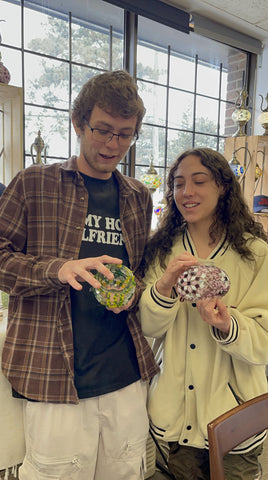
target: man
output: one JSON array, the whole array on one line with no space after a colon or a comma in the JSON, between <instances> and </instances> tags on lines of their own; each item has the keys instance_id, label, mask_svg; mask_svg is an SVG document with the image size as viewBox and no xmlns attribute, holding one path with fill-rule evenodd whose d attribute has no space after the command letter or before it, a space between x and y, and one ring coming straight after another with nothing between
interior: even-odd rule
<instances>
[{"instance_id":1,"label":"man","mask_svg":"<svg viewBox=\"0 0 268 480\"><path fill-rule=\"evenodd\" d=\"M99 271L111 280L112 276L105 263L122 263L137 274L150 229L152 205L149 191L137 180L122 176L116 168L138 136L145 110L132 77L124 71L115 71L94 76L84 85L73 105L72 122L80 141L80 154L61 164L32 166L22 171L12 180L1 200L0 239L0 288L10 294L7 335L3 353L2 366L4 373L11 383L14 395L24 398L26 456L20 471L20 480L64 479L71 480L139 479L143 477L148 423L146 409L146 382L158 371L151 352L134 313L144 285L136 274L136 291L132 299L125 307L110 310L98 303L91 290L100 286L93 273Z\"/></svg>"}]
</instances>

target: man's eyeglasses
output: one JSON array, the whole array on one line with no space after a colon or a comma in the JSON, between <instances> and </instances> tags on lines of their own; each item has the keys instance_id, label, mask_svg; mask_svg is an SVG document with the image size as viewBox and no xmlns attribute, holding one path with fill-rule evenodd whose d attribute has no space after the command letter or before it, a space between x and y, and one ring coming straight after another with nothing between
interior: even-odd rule
<instances>
[{"instance_id":1,"label":"man's eyeglasses","mask_svg":"<svg viewBox=\"0 0 268 480\"><path fill-rule=\"evenodd\" d=\"M126 147L131 146L135 143L138 138L138 134L137 133L133 135L121 133L120 134L116 134L110 131L105 129L95 128L91 127L87 119L84 119L84 120L86 124L90 129L91 130L93 139L97 142L103 143L105 144L111 141L115 135L115 137L117 137L119 145L121 146L125 146Z\"/></svg>"}]
</instances>

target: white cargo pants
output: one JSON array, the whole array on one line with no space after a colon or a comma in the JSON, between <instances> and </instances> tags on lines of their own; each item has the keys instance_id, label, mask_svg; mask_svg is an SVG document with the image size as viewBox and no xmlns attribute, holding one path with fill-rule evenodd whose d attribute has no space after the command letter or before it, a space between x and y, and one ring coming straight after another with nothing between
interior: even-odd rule
<instances>
[{"instance_id":1,"label":"white cargo pants","mask_svg":"<svg viewBox=\"0 0 268 480\"><path fill-rule=\"evenodd\" d=\"M148 420L146 408L147 383L138 381L120 390L97 397L81 400L78 405L44 403L25 401L24 412L26 447L26 454L23 464L19 470L19 480L144 480L146 448L146 443L148 435Z\"/></svg>"}]
</instances>

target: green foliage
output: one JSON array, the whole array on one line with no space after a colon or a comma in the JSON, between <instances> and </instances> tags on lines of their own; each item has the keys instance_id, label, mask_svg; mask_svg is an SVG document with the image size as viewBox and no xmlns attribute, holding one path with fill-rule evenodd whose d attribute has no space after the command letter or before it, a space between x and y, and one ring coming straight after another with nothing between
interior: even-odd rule
<instances>
[{"instance_id":1,"label":"green foliage","mask_svg":"<svg viewBox=\"0 0 268 480\"><path fill-rule=\"evenodd\" d=\"M69 107L69 82L70 75L69 64L66 60L70 59L69 44L69 27L68 22L57 18L48 16L42 25L42 32L39 38L32 39L27 47L30 50L46 55L39 60L38 73L34 71L32 77L27 84L27 98L29 102L47 107L55 108L48 124L46 121L47 111L41 111L38 120L39 128L43 127L48 139L51 133L58 132L61 138L67 141L68 129L66 118L58 108L68 111ZM72 99L76 96L85 82L98 71L109 70L110 66L110 32L86 28L76 24L72 24L72 56L71 79ZM112 44L112 57L115 61L113 68L122 68L122 56L123 48L122 39L114 36ZM33 112L30 108L28 119L26 116L26 130L32 123L31 115Z\"/></svg>"},{"instance_id":2,"label":"green foliage","mask_svg":"<svg viewBox=\"0 0 268 480\"><path fill-rule=\"evenodd\" d=\"M67 141L68 137L68 125L66 121L67 116L62 110L68 112L69 106L69 89L70 73L68 60L70 56L69 47L69 25L67 21L46 15L40 37L32 39L27 48L43 55L39 61L38 73L34 72L27 85L27 98L31 103L44 106L43 110L39 110L38 127L48 139L56 132L60 139ZM71 56L72 60L71 73L71 81L72 99L77 95L82 85L93 75L100 71L110 70L110 31L102 28L89 28L73 23L71 29ZM137 146L137 164L148 167L151 158L154 157L154 164L164 168L170 165L175 158L183 151L193 146L193 124L192 111L183 112L180 128L165 145L165 129L160 127L148 125L144 127ZM157 83L160 77L164 77L165 71L155 67L154 69L144 63L139 63L137 69L140 78L149 80ZM112 48L113 69L122 68L123 40L120 36L113 35ZM217 125L204 116L196 120L195 131L201 134L217 134ZM196 137L199 146L213 146L214 138L206 135ZM150 91L150 83L140 81L139 85L141 97ZM35 112L30 109L28 119L26 116L26 130L31 128L34 123ZM50 116L47 107L55 108ZM164 159L167 151L167 165ZM51 149L48 154L53 155Z\"/></svg>"}]
</instances>

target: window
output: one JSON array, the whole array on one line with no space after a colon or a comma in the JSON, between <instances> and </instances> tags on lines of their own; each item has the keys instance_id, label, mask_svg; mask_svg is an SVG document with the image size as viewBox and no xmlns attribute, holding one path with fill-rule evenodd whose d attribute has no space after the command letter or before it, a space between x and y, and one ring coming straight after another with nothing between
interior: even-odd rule
<instances>
[{"instance_id":1,"label":"window","mask_svg":"<svg viewBox=\"0 0 268 480\"><path fill-rule=\"evenodd\" d=\"M234 102L239 94L247 65L247 54L230 47L218 43L193 33L189 35L158 24L146 18L139 17L138 32L137 81L147 109L142 132L136 146L136 159L135 176L140 177L146 172L152 160L154 166L162 179L162 184L153 195L155 205L161 201L165 188L166 171L170 165L181 152L193 147L209 147L223 152L224 146L224 138L233 134L236 128L230 117L234 109Z\"/></svg>"},{"instance_id":2,"label":"window","mask_svg":"<svg viewBox=\"0 0 268 480\"><path fill-rule=\"evenodd\" d=\"M72 102L85 81L93 75L106 70L124 68L124 31L125 11L111 1L93 0L65 0L47 0L43 3L39 0L0 0L1 16L0 30L2 35L1 51L4 63L11 71L11 85L23 86L24 100L25 166L32 164L31 146L40 131L46 147L47 163L61 161L78 152L76 135L72 127L69 113ZM230 118L244 80L249 78L248 69L251 54L212 40L193 32L188 34L138 15L137 45L131 45L137 52L136 76L139 89L147 110L141 135L128 159L131 164L128 170L138 178L147 170L152 161L162 179L162 184L154 195L154 204L161 200L165 187L166 172L171 163L180 152L193 146L208 146L222 151L225 136L231 136L237 129ZM130 41L134 42L135 34Z\"/></svg>"},{"instance_id":3,"label":"window","mask_svg":"<svg viewBox=\"0 0 268 480\"><path fill-rule=\"evenodd\" d=\"M23 87L24 95L25 157L25 167L29 166L33 160L31 154L31 146L40 131L46 147L47 164L68 158L72 154L77 153L77 139L72 127L69 113L72 102L83 84L92 76L104 70L123 68L123 27L124 19L123 10L98 0L90 0L90 8L81 10L80 2L74 2L77 10L73 13L55 11L55 2L45 2L46 7L29 1L24 1L24 7L18 2L1 1L1 16L5 21L2 33L4 48L1 48L4 62L11 72L11 84ZM93 22L85 18L91 8L96 14L100 11L99 17ZM20 33L23 29L23 45L20 41ZM23 11L23 24L19 21ZM14 38L8 32L15 32ZM105 25L103 19L105 10Z\"/></svg>"}]
</instances>

